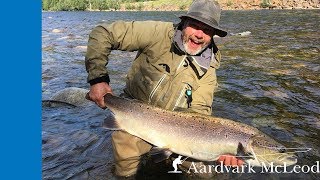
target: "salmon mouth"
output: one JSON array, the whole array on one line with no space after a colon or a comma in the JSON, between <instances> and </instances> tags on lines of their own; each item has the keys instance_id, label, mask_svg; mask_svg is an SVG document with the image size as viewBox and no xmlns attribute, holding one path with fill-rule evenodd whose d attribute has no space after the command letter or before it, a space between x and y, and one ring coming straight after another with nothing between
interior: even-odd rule
<instances>
[{"instance_id":1,"label":"salmon mouth","mask_svg":"<svg viewBox=\"0 0 320 180\"><path fill-rule=\"evenodd\" d=\"M295 155L290 154L286 154L286 155L279 156L278 159L280 161L284 162L288 165L292 165L297 163L298 160L296 159L299 158Z\"/></svg>"}]
</instances>

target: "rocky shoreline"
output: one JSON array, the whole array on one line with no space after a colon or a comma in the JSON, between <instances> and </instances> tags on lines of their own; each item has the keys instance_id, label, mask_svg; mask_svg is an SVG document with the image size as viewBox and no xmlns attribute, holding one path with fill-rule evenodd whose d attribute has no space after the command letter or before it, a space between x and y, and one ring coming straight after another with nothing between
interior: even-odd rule
<instances>
[{"instance_id":1,"label":"rocky shoreline","mask_svg":"<svg viewBox=\"0 0 320 180\"><path fill-rule=\"evenodd\" d=\"M320 0L217 0L220 5L222 10L250 10L271 9L320 9ZM189 7L193 0L157 0L153 1L149 1L130 3L121 3L117 9L109 9L103 10L87 8L83 11L186 11ZM42 10L43 13L49 10ZM68 11L73 11L72 9Z\"/></svg>"},{"instance_id":2,"label":"rocky shoreline","mask_svg":"<svg viewBox=\"0 0 320 180\"><path fill-rule=\"evenodd\" d=\"M245 1L241 0L222 0L224 1L219 1L220 5L221 5L222 9L234 9L232 10L241 9L245 10L248 9L319 9L320 7L320 1L318 0L264 0L262 4L262 0L249 0Z\"/></svg>"},{"instance_id":3,"label":"rocky shoreline","mask_svg":"<svg viewBox=\"0 0 320 180\"><path fill-rule=\"evenodd\" d=\"M226 10L248 10L271 9L320 9L320 0L218 0L219 4L221 5L221 9ZM129 3L131 8L128 10L128 4L122 4L120 10L121 11L126 11L130 10L137 11L135 10L150 11L172 11L187 10L192 1L190 0L181 1L181 4L173 3L164 3L160 5L154 5L152 1L141 2L137 3Z\"/></svg>"}]
</instances>

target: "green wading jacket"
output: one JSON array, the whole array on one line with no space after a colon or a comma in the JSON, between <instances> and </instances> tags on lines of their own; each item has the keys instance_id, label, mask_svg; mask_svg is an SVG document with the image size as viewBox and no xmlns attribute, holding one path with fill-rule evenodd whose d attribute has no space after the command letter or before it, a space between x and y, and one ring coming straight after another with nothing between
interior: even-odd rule
<instances>
[{"instance_id":1,"label":"green wading jacket","mask_svg":"<svg viewBox=\"0 0 320 180\"><path fill-rule=\"evenodd\" d=\"M216 70L219 67L221 54L213 42L211 46L212 52L210 68L204 73L192 57L181 51L173 41L173 37L175 32L175 26L170 22L148 21L133 21L131 22L117 21L111 24L102 24L93 29L89 36L88 46L85 61L86 68L88 75L87 81L91 84L98 79L108 76L106 66L108 62L108 56L112 50L137 51L137 55L127 75L126 86L124 90L128 95L134 98L159 107L170 110L174 110L177 108L188 108L187 98L186 91L191 89L192 95L191 107L190 105L191 110L199 113L210 115L212 112L211 108L213 100L214 91L217 85Z\"/></svg>"}]
</instances>

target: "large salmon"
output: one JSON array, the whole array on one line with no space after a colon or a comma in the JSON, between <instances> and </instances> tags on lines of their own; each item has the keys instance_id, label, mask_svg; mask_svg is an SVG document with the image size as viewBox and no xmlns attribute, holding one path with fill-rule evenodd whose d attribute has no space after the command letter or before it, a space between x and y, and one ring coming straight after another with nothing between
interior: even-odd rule
<instances>
[{"instance_id":1,"label":"large salmon","mask_svg":"<svg viewBox=\"0 0 320 180\"><path fill-rule=\"evenodd\" d=\"M106 106L112 111L112 118L107 118L104 122L104 127L113 130L123 130L148 142L160 148L167 149L175 153L203 161L216 161L220 155L229 154L240 156L248 163L253 166L262 166L262 162L266 165L273 162L273 165L291 165L296 164L297 159L293 152L262 132L255 128L245 124L226 119L203 115L196 113L179 112L169 111L156 107L148 105L136 100L131 100L107 94L105 97Z\"/></svg>"}]
</instances>

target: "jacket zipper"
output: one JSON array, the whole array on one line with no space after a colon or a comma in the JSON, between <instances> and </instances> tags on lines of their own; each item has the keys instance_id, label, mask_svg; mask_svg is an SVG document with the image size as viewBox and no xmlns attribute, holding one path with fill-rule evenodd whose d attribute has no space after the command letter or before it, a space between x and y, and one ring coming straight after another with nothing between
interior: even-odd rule
<instances>
[{"instance_id":1,"label":"jacket zipper","mask_svg":"<svg viewBox=\"0 0 320 180\"><path fill-rule=\"evenodd\" d=\"M187 56L185 55L182 59L182 60L176 70L177 73L178 71L181 67L185 61L185 60Z\"/></svg>"},{"instance_id":2,"label":"jacket zipper","mask_svg":"<svg viewBox=\"0 0 320 180\"><path fill-rule=\"evenodd\" d=\"M159 88L161 84L165 78L167 74L164 74L160 79L155 87L151 92L149 96L149 103L151 103L151 101L158 88ZM177 68L176 72L177 71L180 69L184 62L186 57L188 56L185 55L182 59L182 60ZM181 100L181 97L180 98Z\"/></svg>"},{"instance_id":3,"label":"jacket zipper","mask_svg":"<svg viewBox=\"0 0 320 180\"><path fill-rule=\"evenodd\" d=\"M179 103L181 100L181 99L185 93L185 92L187 88L185 88L189 85L187 83L184 87L183 85L183 88L179 96L177 101L176 101L175 105L172 110L173 111L177 106L178 108Z\"/></svg>"},{"instance_id":4,"label":"jacket zipper","mask_svg":"<svg viewBox=\"0 0 320 180\"><path fill-rule=\"evenodd\" d=\"M178 99L173 107L172 111L176 108L181 100L181 99L184 94L184 90L185 90L187 85L183 86L183 88L178 98ZM185 61L185 60L187 56L188 55L185 55L179 65L176 71L178 72L178 71L181 67Z\"/></svg>"},{"instance_id":5,"label":"jacket zipper","mask_svg":"<svg viewBox=\"0 0 320 180\"><path fill-rule=\"evenodd\" d=\"M167 75L168 74L164 74L160 79L155 87L151 92L149 98L149 103L151 103L151 101L155 93L160 86L163 81Z\"/></svg>"}]
</instances>

